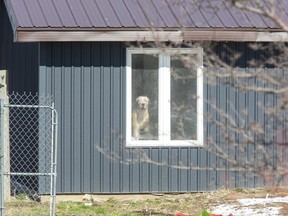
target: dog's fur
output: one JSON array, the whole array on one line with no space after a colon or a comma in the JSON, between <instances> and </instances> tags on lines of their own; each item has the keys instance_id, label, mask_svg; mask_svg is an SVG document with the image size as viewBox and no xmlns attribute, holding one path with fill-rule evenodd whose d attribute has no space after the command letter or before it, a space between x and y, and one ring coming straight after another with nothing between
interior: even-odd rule
<instances>
[{"instance_id":1,"label":"dog's fur","mask_svg":"<svg viewBox=\"0 0 288 216\"><path fill-rule=\"evenodd\" d=\"M146 137L147 139L150 133L150 126L149 111L148 106L149 108L149 98L146 96L140 96L136 98L137 107L133 110L132 115L132 134L135 140L137 140L140 138L140 134L146 135L145 139Z\"/></svg>"},{"instance_id":2,"label":"dog's fur","mask_svg":"<svg viewBox=\"0 0 288 216\"><path fill-rule=\"evenodd\" d=\"M17 196L15 195L24 194L26 195L28 199L38 202L41 202L41 198L40 197L36 191L30 188L25 185L20 183L13 179L11 179L10 183L11 183L10 187L11 193L12 196L16 197Z\"/></svg>"}]
</instances>

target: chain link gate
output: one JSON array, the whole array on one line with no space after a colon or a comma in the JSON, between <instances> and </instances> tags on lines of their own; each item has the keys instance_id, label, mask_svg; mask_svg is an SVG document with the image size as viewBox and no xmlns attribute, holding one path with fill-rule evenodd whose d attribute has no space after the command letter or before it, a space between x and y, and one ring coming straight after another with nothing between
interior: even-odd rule
<instances>
[{"instance_id":1,"label":"chain link gate","mask_svg":"<svg viewBox=\"0 0 288 216\"><path fill-rule=\"evenodd\" d=\"M57 135L57 114L51 97L28 94L20 94L14 93L9 95L7 99L0 99L0 115L1 169L1 196L0 200L1 216L5 215L55 215L56 197L56 179Z\"/></svg>"}]
</instances>

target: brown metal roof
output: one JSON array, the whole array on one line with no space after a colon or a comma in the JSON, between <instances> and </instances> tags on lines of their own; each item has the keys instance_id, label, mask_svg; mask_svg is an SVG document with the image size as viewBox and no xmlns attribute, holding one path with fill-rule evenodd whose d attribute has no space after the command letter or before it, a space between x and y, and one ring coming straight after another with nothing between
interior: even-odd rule
<instances>
[{"instance_id":1,"label":"brown metal roof","mask_svg":"<svg viewBox=\"0 0 288 216\"><path fill-rule=\"evenodd\" d=\"M177 28L181 27L198 28L251 28L272 29L277 27L272 21L267 18L254 13L237 9L225 0L211 0L207 1L203 0L5 0L9 10L14 14L15 22L17 28L114 28L148 27L163 28ZM282 7L278 7L280 16L288 23L288 4L286 0L277 0ZM253 5L251 0L247 3Z\"/></svg>"},{"instance_id":2,"label":"brown metal roof","mask_svg":"<svg viewBox=\"0 0 288 216\"><path fill-rule=\"evenodd\" d=\"M179 31L185 29L192 31L224 31L269 31L282 30L273 21L261 15L233 7L227 0L4 0L9 14L14 31L67 31L71 32L76 31L131 31L135 30L140 31L147 30L152 28L163 31ZM278 3L277 12L278 16L288 25L288 0L274 0ZM253 0L245 0L246 3L254 7ZM263 7L270 7L263 1Z\"/></svg>"}]
</instances>

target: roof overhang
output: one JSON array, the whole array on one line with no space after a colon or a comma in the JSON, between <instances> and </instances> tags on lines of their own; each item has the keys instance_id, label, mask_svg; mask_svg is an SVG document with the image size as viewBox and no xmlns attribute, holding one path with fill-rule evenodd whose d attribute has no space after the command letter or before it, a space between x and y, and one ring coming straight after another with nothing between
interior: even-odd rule
<instances>
[{"instance_id":1,"label":"roof overhang","mask_svg":"<svg viewBox=\"0 0 288 216\"><path fill-rule=\"evenodd\" d=\"M77 30L60 31L54 30L46 31L48 30L17 30L14 36L14 40L18 42L35 42L78 41L126 41L130 42L135 41L171 41L175 42L188 41L231 41L254 42L288 42L288 32L279 32L239 30L187 30L183 30L164 31L142 30L97 30L93 31L89 30L85 31Z\"/></svg>"}]
</instances>

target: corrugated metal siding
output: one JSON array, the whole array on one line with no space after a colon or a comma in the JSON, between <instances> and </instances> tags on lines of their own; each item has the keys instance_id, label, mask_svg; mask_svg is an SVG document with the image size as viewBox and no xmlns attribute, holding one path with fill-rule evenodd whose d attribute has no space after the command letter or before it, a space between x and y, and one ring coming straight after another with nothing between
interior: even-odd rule
<instances>
[{"instance_id":1,"label":"corrugated metal siding","mask_svg":"<svg viewBox=\"0 0 288 216\"><path fill-rule=\"evenodd\" d=\"M8 70L8 88L10 92L14 91L20 93L24 91L34 93L38 92L38 73L39 69L38 52L38 43L13 43L13 34L11 26L4 3L1 3L1 7L0 20L1 20L0 27L0 70Z\"/></svg>"},{"instance_id":2,"label":"corrugated metal siding","mask_svg":"<svg viewBox=\"0 0 288 216\"><path fill-rule=\"evenodd\" d=\"M75 0L47 0L43 1L33 0L5 0L6 5L11 11L17 27L28 28L46 28L50 27L55 28L61 27L66 28L99 28L103 27L112 28L117 28L121 27L128 28L146 27L167 28L171 27L178 28L182 27L201 28L278 28L276 24L268 18L249 11L244 11L240 9L233 7L232 4L224 0L212 0L208 1L196 0L185 0L181 1L177 0L159 0L155 1L151 0L87 0L83 1ZM284 22L288 21L288 15L286 9L288 5L286 0L278 0L277 14L282 18ZM250 1L245 1L245 4L250 4L255 7ZM267 0L267 4L264 8L270 7Z\"/></svg>"},{"instance_id":3,"label":"corrugated metal siding","mask_svg":"<svg viewBox=\"0 0 288 216\"><path fill-rule=\"evenodd\" d=\"M138 155L136 149L128 149L123 147L123 136L125 129L125 75L124 71L125 63L125 47L123 43L98 43L41 43L40 86L40 93L54 94L56 107L59 114L59 127L58 188L58 193L83 193L87 192L104 193L136 193L204 191L226 186L233 187L262 185L260 180L244 173L197 170L180 170L143 163L127 164L121 162L130 159L137 159ZM265 99L254 93L239 92L224 85L205 85L204 94L208 101L215 101L217 106L229 114L234 115L234 109L241 110L245 105L250 109L252 120L261 119L264 115L257 111L255 101ZM171 165L183 164L188 166L192 164L204 168L220 164L220 159L201 148L153 147L142 149L150 157L157 162L167 162ZM220 145L226 148L227 144L216 125L205 123L205 137L212 137ZM245 51L246 55L237 63L242 66L248 61L251 55L257 55L249 51L243 43L229 43L236 49ZM205 112L210 114L218 120L222 117L214 111L210 103L205 103ZM113 153L121 159L112 160L97 150L108 150L108 155ZM236 149L231 149L230 153L234 158L239 155ZM219 55L224 49L219 45ZM232 110L231 104L235 105Z\"/></svg>"},{"instance_id":4,"label":"corrugated metal siding","mask_svg":"<svg viewBox=\"0 0 288 216\"><path fill-rule=\"evenodd\" d=\"M58 191L65 193L95 192L110 193L164 192L191 191L206 190L212 187L210 183L211 179L206 171L195 171L177 170L165 167L161 167L151 164L123 164L118 159L114 161L98 152L97 147L116 154L124 161L128 159L137 159L138 154L132 149L123 148L123 137L125 125L125 79L124 75L125 57L125 48L123 43L42 43L41 47L40 92L51 93L55 96L56 108L59 114L59 142L58 175ZM192 164L208 166L208 157L206 151L195 148L155 148L143 148L152 159L159 162L166 161L177 164L181 161L187 165Z\"/></svg>"}]
</instances>

